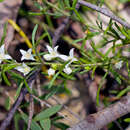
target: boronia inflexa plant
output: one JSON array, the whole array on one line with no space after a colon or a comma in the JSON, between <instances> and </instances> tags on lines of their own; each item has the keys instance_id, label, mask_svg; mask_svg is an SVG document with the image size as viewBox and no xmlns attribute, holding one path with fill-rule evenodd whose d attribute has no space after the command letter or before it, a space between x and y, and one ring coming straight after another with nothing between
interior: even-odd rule
<instances>
[{"instance_id":1,"label":"boronia inflexa plant","mask_svg":"<svg viewBox=\"0 0 130 130\"><path fill-rule=\"evenodd\" d=\"M89 114L91 107L90 103L94 107L93 112L99 111L95 105L95 104L99 105L104 103L104 107L112 103L108 101L115 102L130 91L130 68L129 64L130 54L123 55L124 52L130 52L129 46L130 42L130 30L124 27L130 28L129 24L123 22L123 20L115 16L115 13L109 12L109 7L114 11L110 4L104 0L91 1L91 3L87 2L84 0L34 0L33 2L35 6L34 10L28 6L32 5L24 1L19 12L20 16L16 21L20 22L22 17L26 15L27 22L24 23L25 30L29 30L28 34L30 34L33 25L36 24L31 35L32 35L32 42L17 24L11 20L7 20L22 37L29 49L27 50L20 49L19 51L21 55L20 62L18 62L6 52L4 42L6 33L4 33L0 41L0 82L2 81L11 87L12 83L17 84L13 86L18 86L14 100L15 102L7 115L2 124L5 130L10 122L14 117L15 126L17 130L22 118L27 125L22 128L30 130L46 130L55 129L53 126L51 129L51 124L64 130L68 129L68 125L58 122L63 118L69 118L70 114L77 118L81 123L83 118L78 116L66 107L63 103L71 105L73 100L69 101L69 96L62 102L61 98L63 98L61 94L69 94L73 91L71 99L86 99L82 105L82 101L76 101L76 105L81 104L79 114L83 109ZM129 104L126 97L124 106L124 100L117 104L117 108L113 105L107 110L106 115L111 119L113 112L110 110L117 110L116 114L121 116L129 112L127 109ZM95 122L100 118L105 123L101 123L102 126L106 125L106 122L110 122L106 116L95 116ZM97 128L96 123L89 123L84 127L85 122L83 122L83 129L89 129L87 125L90 125L90 129L94 126L93 128ZM51 106L52 104L47 100L51 97L59 105ZM22 102L27 92L28 94L29 103ZM100 13L110 17L109 21L104 20ZM63 49L64 53L57 52L61 45L67 49ZM69 115L63 115L64 112L64 107L70 113ZM32 10L28 12L24 8L24 4ZM5 106L10 107L10 101L8 100ZM122 113L118 112L118 111L122 105ZM93 115L103 114L102 110L96 114ZM62 109L63 113L55 114ZM98 14L91 12L95 10L98 11ZM123 26L121 26L115 22L120 22ZM75 83L70 82L67 81L72 79ZM0 89L0 93L7 91ZM74 55L74 49L78 50L76 51L76 55ZM43 51L45 46L48 51ZM103 2L106 8L102 8ZM102 96L100 96L100 92L102 89ZM89 18L92 14L95 17ZM69 51L68 55L63 54ZM39 106L37 107L33 107L34 104ZM67 122L72 121L71 117ZM122 122L121 118L118 123ZM70 51L67 47L71 47ZM29 114L26 116L27 110ZM76 128L80 128L81 124ZM28 22L32 23L34 24L28 24ZM113 126L111 123L109 127ZM117 117L112 119L116 120ZM88 8L92 8L89 11ZM85 110L83 106L86 106ZM38 108L38 111L34 109ZM20 112L16 112L18 109ZM85 8L81 6L86 6ZM13 87L14 90L16 87ZM110 116L107 113L110 113ZM113 22L113 20L117 21ZM6 26L5 31L6 32Z\"/></svg>"},{"instance_id":2,"label":"boronia inflexa plant","mask_svg":"<svg viewBox=\"0 0 130 130\"><path fill-rule=\"evenodd\" d=\"M50 46L48 45L46 46L49 53L50 54L46 54L42 57L47 61L51 61L55 59L56 60L55 58L59 58L63 61L62 62L66 63L67 61L67 63L63 69L64 72L69 75L70 74L72 73L72 68L68 66L72 65L70 64L76 61L78 61L77 58L74 57L74 48L71 49L69 53L69 56L58 53L57 49L58 49L59 46L54 47L54 49ZM25 60L29 60L36 61L36 58L35 60L33 53L32 55L32 50L31 48L26 51L21 49L20 48L21 55L22 53L21 61ZM26 66L26 62L21 63L23 64L16 66L18 67L13 68L22 73L23 73L24 77L25 76L31 71L31 69L27 64ZM11 61L12 57L10 55L5 53L5 49L4 44L0 47L0 63L5 60L9 60L10 59ZM49 69L48 70L48 74L49 76L54 75L56 70L52 68L51 68ZM16 60L15 63L17 64Z\"/></svg>"}]
</instances>

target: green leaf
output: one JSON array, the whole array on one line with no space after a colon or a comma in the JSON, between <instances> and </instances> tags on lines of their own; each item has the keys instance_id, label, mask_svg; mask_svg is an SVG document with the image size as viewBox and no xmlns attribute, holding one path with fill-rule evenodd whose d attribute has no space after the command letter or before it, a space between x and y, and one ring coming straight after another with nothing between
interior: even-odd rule
<instances>
[{"instance_id":1,"label":"green leaf","mask_svg":"<svg viewBox=\"0 0 130 130\"><path fill-rule=\"evenodd\" d=\"M124 121L130 123L130 118L126 118L125 120L124 118Z\"/></svg>"},{"instance_id":2,"label":"green leaf","mask_svg":"<svg viewBox=\"0 0 130 130\"><path fill-rule=\"evenodd\" d=\"M57 105L55 106L54 106L43 111L36 115L34 119L36 121L42 120L46 118L48 118L53 115L60 110L62 106L61 105Z\"/></svg>"},{"instance_id":3,"label":"green leaf","mask_svg":"<svg viewBox=\"0 0 130 130\"><path fill-rule=\"evenodd\" d=\"M101 80L101 81L98 88L97 92L96 101L96 102L99 107L99 96L101 88L103 84L103 82L108 74L108 72L106 72L102 79Z\"/></svg>"},{"instance_id":4,"label":"green leaf","mask_svg":"<svg viewBox=\"0 0 130 130\"><path fill-rule=\"evenodd\" d=\"M48 88L51 88L54 82L60 73L60 71L56 73L53 77L49 84Z\"/></svg>"},{"instance_id":5,"label":"green leaf","mask_svg":"<svg viewBox=\"0 0 130 130\"><path fill-rule=\"evenodd\" d=\"M18 113L14 115L14 119L15 129L18 130L19 130L19 121L21 117L22 116Z\"/></svg>"},{"instance_id":6,"label":"green leaf","mask_svg":"<svg viewBox=\"0 0 130 130\"><path fill-rule=\"evenodd\" d=\"M3 71L2 74L3 79L8 86L11 86L11 84L6 75Z\"/></svg>"},{"instance_id":7,"label":"green leaf","mask_svg":"<svg viewBox=\"0 0 130 130\"><path fill-rule=\"evenodd\" d=\"M17 99L18 95L19 96L21 89L23 85L23 82L21 82L17 90L15 95L15 99Z\"/></svg>"},{"instance_id":8,"label":"green leaf","mask_svg":"<svg viewBox=\"0 0 130 130\"><path fill-rule=\"evenodd\" d=\"M9 74L13 77L17 79L23 80L23 77L19 74L16 73L12 71L9 71Z\"/></svg>"},{"instance_id":9,"label":"green leaf","mask_svg":"<svg viewBox=\"0 0 130 130\"><path fill-rule=\"evenodd\" d=\"M115 78L118 83L121 84L121 81L120 76L116 71L112 69L112 66L110 70L111 71Z\"/></svg>"},{"instance_id":10,"label":"green leaf","mask_svg":"<svg viewBox=\"0 0 130 130\"><path fill-rule=\"evenodd\" d=\"M4 67L3 71L5 72L12 69L16 67L18 65L11 64L7 65L6 67Z\"/></svg>"},{"instance_id":11,"label":"green leaf","mask_svg":"<svg viewBox=\"0 0 130 130\"><path fill-rule=\"evenodd\" d=\"M28 92L32 94L32 91L28 84L26 80L24 80L24 83L28 91Z\"/></svg>"},{"instance_id":12,"label":"green leaf","mask_svg":"<svg viewBox=\"0 0 130 130\"><path fill-rule=\"evenodd\" d=\"M38 24L36 24L33 30L32 35L32 44L34 48L35 46L35 37L38 26Z\"/></svg>"},{"instance_id":13,"label":"green leaf","mask_svg":"<svg viewBox=\"0 0 130 130\"><path fill-rule=\"evenodd\" d=\"M97 66L94 66L92 71L91 78L94 79L94 76Z\"/></svg>"},{"instance_id":14,"label":"green leaf","mask_svg":"<svg viewBox=\"0 0 130 130\"><path fill-rule=\"evenodd\" d=\"M51 120L48 118L45 119L40 121L40 123L43 129L46 130L50 130L51 126Z\"/></svg>"},{"instance_id":15,"label":"green leaf","mask_svg":"<svg viewBox=\"0 0 130 130\"><path fill-rule=\"evenodd\" d=\"M5 101L5 107L8 111L10 108L10 98L8 96Z\"/></svg>"},{"instance_id":16,"label":"green leaf","mask_svg":"<svg viewBox=\"0 0 130 130\"><path fill-rule=\"evenodd\" d=\"M43 8L38 2L34 2L35 7L37 7L41 12L43 9Z\"/></svg>"},{"instance_id":17,"label":"green leaf","mask_svg":"<svg viewBox=\"0 0 130 130\"><path fill-rule=\"evenodd\" d=\"M78 1L79 0L73 0L72 7L73 8L75 8Z\"/></svg>"},{"instance_id":18,"label":"green leaf","mask_svg":"<svg viewBox=\"0 0 130 130\"><path fill-rule=\"evenodd\" d=\"M7 27L8 23L5 23L4 25L4 29L2 37L0 43L0 47L2 45L5 39L6 35ZM0 0L0 2L3 2L5 0Z\"/></svg>"},{"instance_id":19,"label":"green leaf","mask_svg":"<svg viewBox=\"0 0 130 130\"><path fill-rule=\"evenodd\" d=\"M70 8L70 1L68 0L66 0L64 1L66 6Z\"/></svg>"},{"instance_id":20,"label":"green leaf","mask_svg":"<svg viewBox=\"0 0 130 130\"><path fill-rule=\"evenodd\" d=\"M105 57L104 54L99 51L96 47L93 41L89 44L91 44L91 46L96 53L100 56L104 58Z\"/></svg>"},{"instance_id":21,"label":"green leaf","mask_svg":"<svg viewBox=\"0 0 130 130\"><path fill-rule=\"evenodd\" d=\"M51 92L50 91L47 95L46 94L44 99L46 100L49 99L52 95L56 94L59 89L59 86L56 87L57 86L53 86L55 87L57 88L53 88Z\"/></svg>"},{"instance_id":22,"label":"green leaf","mask_svg":"<svg viewBox=\"0 0 130 130\"><path fill-rule=\"evenodd\" d=\"M64 4L63 0L58 0L59 8L63 10L64 10Z\"/></svg>"},{"instance_id":23,"label":"green leaf","mask_svg":"<svg viewBox=\"0 0 130 130\"><path fill-rule=\"evenodd\" d=\"M117 96L117 98L120 98L121 97L128 92L130 92L130 86L128 86L128 87L124 89L120 92L119 93Z\"/></svg>"},{"instance_id":24,"label":"green leaf","mask_svg":"<svg viewBox=\"0 0 130 130\"><path fill-rule=\"evenodd\" d=\"M31 130L42 130L39 125L38 123L37 123L33 120L32 119L31 126ZM21 116L23 120L24 120L27 125L28 123L28 119L29 119L27 115L24 113L22 113Z\"/></svg>"},{"instance_id":25,"label":"green leaf","mask_svg":"<svg viewBox=\"0 0 130 130\"><path fill-rule=\"evenodd\" d=\"M69 126L61 122L55 122L52 124L58 128L63 129L61 130L66 130L70 127Z\"/></svg>"}]
</instances>

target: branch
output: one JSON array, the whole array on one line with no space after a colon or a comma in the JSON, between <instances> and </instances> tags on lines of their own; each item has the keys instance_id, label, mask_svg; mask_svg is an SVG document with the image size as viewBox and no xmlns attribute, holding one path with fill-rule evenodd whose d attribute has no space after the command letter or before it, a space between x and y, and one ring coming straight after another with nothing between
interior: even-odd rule
<instances>
[{"instance_id":1,"label":"branch","mask_svg":"<svg viewBox=\"0 0 130 130\"><path fill-rule=\"evenodd\" d=\"M127 114L130 113L130 94L124 97L119 101L117 103L113 104L106 108L101 111L98 112L94 114L91 114L84 120L75 125L71 128L67 129L68 130L98 130L102 128L102 127L115 120L122 116Z\"/></svg>"},{"instance_id":2,"label":"branch","mask_svg":"<svg viewBox=\"0 0 130 130\"><path fill-rule=\"evenodd\" d=\"M87 6L87 7L97 11L109 17L122 25L127 28L130 29L130 24L124 21L118 17L114 15L111 11L106 8L101 8L95 5L85 1L81 0L80 0L77 2L81 5Z\"/></svg>"},{"instance_id":3,"label":"branch","mask_svg":"<svg viewBox=\"0 0 130 130\"><path fill-rule=\"evenodd\" d=\"M1 124L0 129L1 130L5 130L10 123L16 111L22 102L27 92L28 92L26 88L23 88L21 91L19 96L13 105L6 117ZM28 80L28 85L31 86L33 85L35 79L38 72L39 71L35 72L30 76L30 78Z\"/></svg>"}]
</instances>

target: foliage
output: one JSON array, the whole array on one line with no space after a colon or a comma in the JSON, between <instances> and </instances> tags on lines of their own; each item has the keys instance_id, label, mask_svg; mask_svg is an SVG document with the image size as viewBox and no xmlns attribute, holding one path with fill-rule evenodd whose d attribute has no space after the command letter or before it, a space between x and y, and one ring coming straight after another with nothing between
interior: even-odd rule
<instances>
[{"instance_id":1,"label":"foliage","mask_svg":"<svg viewBox=\"0 0 130 130\"><path fill-rule=\"evenodd\" d=\"M111 75L115 78L119 85L125 85L127 87L116 91L115 97L120 98L128 92L130 92L130 77L129 56L123 55L123 51L128 52L130 51L130 49L126 46L130 44L130 30L120 26L116 23L110 19L106 27L105 28L99 16L95 24L90 25L87 21L85 17L88 17L83 13L89 9L85 8L78 11L76 7L77 0L73 0L72 4L69 0L57 0L53 3L46 0L39 1L33 1L34 6L38 9L38 12L27 12L21 8L19 14L26 17L27 19L36 24L34 27L32 34L32 44L28 39L24 33L20 34L27 42L26 43L31 50L30 52L24 50L24 58L20 60L23 62L21 63L16 62L13 58L9 59L2 59L2 63L0 66L0 82L4 81L7 85L11 87L11 81L8 77L8 75L12 76L12 77L18 86L15 97L16 100L20 93L22 87L26 87L29 94L37 95L35 88L31 88L28 84L28 79L32 72L40 69L42 70L41 74L49 80L48 85L40 85L49 92L38 98L46 100L58 93L67 93L68 95L71 93L67 86L67 81L71 80L75 81L76 79L75 75L79 74L81 75L85 73L91 72L91 78L94 79L96 69L101 68L105 72L102 78L98 88L97 95L97 105L99 105L100 95L100 91L105 80L107 75ZM65 55L58 52L58 47L54 47L52 41L52 37L49 31L55 32L54 23L52 22L52 18L56 19L64 17L62 16L69 17L74 21L78 22L81 26L84 33L85 34L83 38L75 39L63 35L62 37L71 47L69 55ZM35 115L32 120L31 127L32 130L40 129L49 130L51 127L51 125L63 129L67 129L69 126L54 119L53 117L61 109L62 105L57 105L43 110ZM48 46L46 46L49 52L38 52L37 48L40 43L40 41L46 39L44 38L48 38ZM18 120L23 119L27 125L28 123L28 114L22 113L14 116L16 130L18 127ZM5 24L4 32L0 42L0 46L5 45L4 41L6 33L7 24ZM44 16L46 20L46 24L36 20L35 16ZM37 38L36 37L38 30L41 25L43 30L43 34ZM11 99L7 98L5 106L7 110L10 108L10 100ZM127 78L121 73L123 66L127 74ZM60 85L55 84L56 79L60 79L62 81ZM90 48L92 49L86 48L86 43L89 41ZM93 39L96 37L100 37L100 40L97 42ZM74 57L74 52L77 52L78 51L80 56L76 55ZM50 72L45 66L51 68ZM108 48L107 47L110 43L112 46ZM0 52L0 57L4 53ZM129 122L129 118L124 121ZM27 60L30 54L31 58ZM11 24L15 27L18 25ZM125 1L119 0L123 3ZM102 51L106 49L105 53ZM51 12L50 10L54 10ZM41 68L45 67L45 69ZM108 102L105 104L109 104ZM101 2L104 3L104 1ZM18 32L21 33L21 31Z\"/></svg>"}]
</instances>

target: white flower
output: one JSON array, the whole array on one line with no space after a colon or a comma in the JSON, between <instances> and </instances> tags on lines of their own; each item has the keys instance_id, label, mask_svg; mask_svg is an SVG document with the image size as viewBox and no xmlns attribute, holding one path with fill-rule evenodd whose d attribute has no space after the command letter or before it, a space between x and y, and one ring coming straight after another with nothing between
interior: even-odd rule
<instances>
[{"instance_id":1,"label":"white flower","mask_svg":"<svg viewBox=\"0 0 130 130\"><path fill-rule=\"evenodd\" d=\"M123 61L121 61L115 64L115 68L120 69L122 66Z\"/></svg>"},{"instance_id":2,"label":"white flower","mask_svg":"<svg viewBox=\"0 0 130 130\"><path fill-rule=\"evenodd\" d=\"M63 55L59 55L59 57L65 61L70 61L69 64L70 64L75 61L78 61L77 58L74 57L74 48L72 48L69 53L69 56Z\"/></svg>"},{"instance_id":3,"label":"white flower","mask_svg":"<svg viewBox=\"0 0 130 130\"><path fill-rule=\"evenodd\" d=\"M72 62L77 61L78 61L77 58L74 57L74 48L72 48L69 53L69 56L63 55L58 56L65 61L69 61L70 62L66 64L64 69L63 70L67 75L68 73L68 75L72 73L72 70L69 66Z\"/></svg>"},{"instance_id":4,"label":"white flower","mask_svg":"<svg viewBox=\"0 0 130 130\"><path fill-rule=\"evenodd\" d=\"M72 69L69 67L64 66L66 67L62 70L67 74L68 74L68 75L72 73Z\"/></svg>"},{"instance_id":5,"label":"white flower","mask_svg":"<svg viewBox=\"0 0 130 130\"><path fill-rule=\"evenodd\" d=\"M48 75L50 76L55 74L55 70L51 68L48 70Z\"/></svg>"},{"instance_id":6,"label":"white flower","mask_svg":"<svg viewBox=\"0 0 130 130\"><path fill-rule=\"evenodd\" d=\"M32 54L30 53L32 53L32 49L30 49L32 48L28 49L28 51L27 51L20 49L20 51L22 55L21 60L35 60Z\"/></svg>"},{"instance_id":7,"label":"white flower","mask_svg":"<svg viewBox=\"0 0 130 130\"><path fill-rule=\"evenodd\" d=\"M57 57L59 57L59 52L58 54L57 50L59 46L54 47L54 49L48 45L47 44L47 49L49 53L50 54L45 54L44 57L45 60L49 61Z\"/></svg>"},{"instance_id":8,"label":"white flower","mask_svg":"<svg viewBox=\"0 0 130 130\"><path fill-rule=\"evenodd\" d=\"M23 73L24 75L24 76L28 74L31 70L31 68L24 63L22 65L15 68L17 70Z\"/></svg>"},{"instance_id":9,"label":"white flower","mask_svg":"<svg viewBox=\"0 0 130 130\"><path fill-rule=\"evenodd\" d=\"M4 43L0 48L0 63L5 59L12 59L11 56L10 56L7 54L5 54L5 50Z\"/></svg>"}]
</instances>

